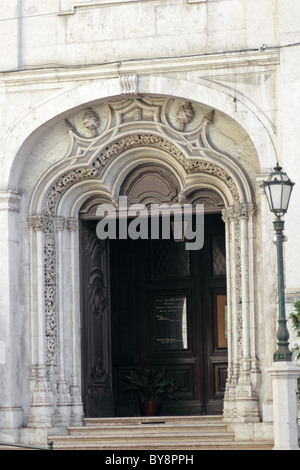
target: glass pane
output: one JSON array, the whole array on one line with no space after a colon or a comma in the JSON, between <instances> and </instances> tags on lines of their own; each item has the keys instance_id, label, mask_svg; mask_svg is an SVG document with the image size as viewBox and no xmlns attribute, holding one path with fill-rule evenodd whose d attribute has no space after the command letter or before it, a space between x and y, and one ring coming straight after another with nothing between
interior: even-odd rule
<instances>
[{"instance_id":1,"label":"glass pane","mask_svg":"<svg viewBox=\"0 0 300 470\"><path fill-rule=\"evenodd\" d=\"M160 240L151 240L151 276L155 278L165 278L184 277L190 275L190 256L189 251L185 249L185 242L176 242L171 239L162 239Z\"/></svg>"},{"instance_id":2,"label":"glass pane","mask_svg":"<svg viewBox=\"0 0 300 470\"><path fill-rule=\"evenodd\" d=\"M225 295L217 295L217 313L218 335L217 334L218 341L218 348L226 348L227 346L227 296Z\"/></svg>"},{"instance_id":3,"label":"glass pane","mask_svg":"<svg viewBox=\"0 0 300 470\"><path fill-rule=\"evenodd\" d=\"M213 273L215 276L226 275L226 266L225 245L225 241L224 236L214 236L213 239Z\"/></svg>"},{"instance_id":4,"label":"glass pane","mask_svg":"<svg viewBox=\"0 0 300 470\"><path fill-rule=\"evenodd\" d=\"M282 200L282 206L283 210L287 210L288 205L291 191L291 187L289 186L285 186L283 187Z\"/></svg>"},{"instance_id":5,"label":"glass pane","mask_svg":"<svg viewBox=\"0 0 300 470\"><path fill-rule=\"evenodd\" d=\"M273 209L280 209L281 207L281 198L282 186L279 184L273 184L271 188L271 192L272 202Z\"/></svg>"},{"instance_id":6,"label":"glass pane","mask_svg":"<svg viewBox=\"0 0 300 470\"><path fill-rule=\"evenodd\" d=\"M178 296L158 296L154 298L153 312L154 316L154 350L183 350L188 348L187 319L187 298L184 296Z\"/></svg>"}]
</instances>

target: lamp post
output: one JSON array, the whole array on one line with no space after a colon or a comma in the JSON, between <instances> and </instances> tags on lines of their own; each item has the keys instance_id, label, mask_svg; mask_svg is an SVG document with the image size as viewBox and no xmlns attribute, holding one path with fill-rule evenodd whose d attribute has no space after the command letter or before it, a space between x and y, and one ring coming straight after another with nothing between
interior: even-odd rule
<instances>
[{"instance_id":1,"label":"lamp post","mask_svg":"<svg viewBox=\"0 0 300 470\"><path fill-rule=\"evenodd\" d=\"M287 212L292 191L294 184L282 170L278 163L277 164L267 180L263 182L262 187L266 195L271 212L275 214L276 219L273 223L275 233L277 249L278 277L278 293L279 313L277 337L278 343L278 349L274 354L274 362L287 361L287 362L292 361L292 353L289 349L289 333L287 327L285 308L284 278L283 255L283 245L284 237L283 233L284 229L284 221L280 218Z\"/></svg>"},{"instance_id":2,"label":"lamp post","mask_svg":"<svg viewBox=\"0 0 300 470\"><path fill-rule=\"evenodd\" d=\"M289 336L285 311L284 279L283 260L283 248L282 244L284 239L283 233L284 227L284 222L281 218L287 211L292 191L294 184L283 171L278 162L273 171L262 185L268 201L271 212L275 214L276 218L273 222L275 233L277 249L278 275L278 293L279 313L277 337L278 343L278 349L274 354L274 360L273 365L268 371L271 375L273 390L274 445L274 450L299 450L298 437L298 425L297 420L298 408L296 390L297 392L297 379L300 374L300 369L292 360L292 353L289 349Z\"/></svg>"}]
</instances>

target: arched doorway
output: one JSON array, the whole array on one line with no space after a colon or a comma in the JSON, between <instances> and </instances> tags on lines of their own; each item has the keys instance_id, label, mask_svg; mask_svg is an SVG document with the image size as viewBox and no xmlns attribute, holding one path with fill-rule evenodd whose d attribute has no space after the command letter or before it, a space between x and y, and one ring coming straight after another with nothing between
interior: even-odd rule
<instances>
[{"instance_id":1,"label":"arched doorway","mask_svg":"<svg viewBox=\"0 0 300 470\"><path fill-rule=\"evenodd\" d=\"M185 241L176 241L172 235L167 239L115 239L99 240L96 233L98 224L88 212L89 203L82 209L81 228L82 341L83 365L84 408L86 416L129 416L141 414L137 396L125 390L124 378L134 367L155 368L166 368L168 377L175 379L178 389L175 400L162 401L159 413L166 415L222 414L227 374L227 305L226 282L225 226L220 213L207 213L204 218L204 244L202 250L187 250Z\"/></svg>"},{"instance_id":2,"label":"arched doorway","mask_svg":"<svg viewBox=\"0 0 300 470\"><path fill-rule=\"evenodd\" d=\"M259 420L257 388L259 372L254 341L250 339L249 330L256 324L255 295L253 290L254 262L253 239L254 196L249 177L242 164L229 154L220 151L212 143L208 132L214 121L214 112L196 103L185 104L175 98L138 97L99 104L99 113L107 119L98 129L96 117L89 129L90 135L82 135L70 121L66 121L66 129L70 137L70 147L65 157L42 178L33 193L30 205L29 227L33 229L30 238L32 258L32 270L42 282L31 286L40 302L36 305L39 330L47 332L37 348L39 381L37 385L48 380L47 370L57 368L59 379L55 400L59 419L65 422L69 420L70 410L78 418L81 408L81 397L86 393L81 379L84 366L81 353L83 347L81 340L85 333L80 308L80 241L77 218L95 220L97 206L104 202L118 208L118 198L124 194L147 205L152 200L183 203L188 202L205 204L209 213L222 213L222 231L225 223L228 363L226 375L223 357L219 369L206 380L213 354L203 354L203 349L210 350L215 343L208 342L204 327L200 336L205 339L198 347L203 356L195 350L198 362L197 370L204 370L202 377L190 374L190 383L199 384L205 376L203 396L208 397L207 384L219 379L220 388L211 388L214 392L215 403L222 403L222 385L227 375L224 403L224 417L232 419L238 411L239 419ZM110 408L114 376L119 376L120 362L112 375L113 363L106 346L112 339L110 317L107 317L100 329L102 343L99 354L91 357L89 376L93 374L101 390L102 401ZM96 302L90 308L94 311L103 300L101 291L97 288L97 282L111 288L107 272L96 267L89 272L90 298ZM206 316L202 307L197 310L202 314L196 318L191 315L192 323L210 324L215 307L208 302L210 314ZM208 412L209 399L200 398L201 385L193 391L198 401L198 413ZM112 263L103 245L99 248L93 239L89 243L94 252L103 254L101 264ZM182 382L174 365L187 364L191 357L182 357L173 363L173 371ZM192 356L192 352L183 348L183 354ZM149 353L150 349L138 353L140 357ZM141 199L140 189L148 188ZM52 413L49 399L47 410ZM145 317L145 330L149 320ZM72 384L68 393L67 383ZM218 323L214 323L210 335ZM191 337L189 344L196 343ZM145 300L148 306L154 304ZM94 113L89 109L89 117ZM124 401L120 395L118 402Z\"/></svg>"}]
</instances>

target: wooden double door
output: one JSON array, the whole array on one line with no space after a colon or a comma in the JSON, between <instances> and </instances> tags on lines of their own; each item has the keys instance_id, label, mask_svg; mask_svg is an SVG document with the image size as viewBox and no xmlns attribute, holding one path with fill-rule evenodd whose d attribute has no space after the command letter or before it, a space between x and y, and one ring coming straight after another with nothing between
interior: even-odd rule
<instances>
[{"instance_id":1,"label":"wooden double door","mask_svg":"<svg viewBox=\"0 0 300 470\"><path fill-rule=\"evenodd\" d=\"M100 241L95 235L95 223L82 223L82 245L86 246L82 251L82 306L83 398L86 416L131 416L140 414L138 399L132 392L125 391L124 376L137 366L166 368L168 376L175 379L178 389L175 400L163 401L159 412L164 415L221 414L227 374L227 319L226 296L226 265L224 224L219 215L205 215L205 236L203 249L196 251L185 250L185 243L168 240L120 240Z\"/></svg>"}]
</instances>

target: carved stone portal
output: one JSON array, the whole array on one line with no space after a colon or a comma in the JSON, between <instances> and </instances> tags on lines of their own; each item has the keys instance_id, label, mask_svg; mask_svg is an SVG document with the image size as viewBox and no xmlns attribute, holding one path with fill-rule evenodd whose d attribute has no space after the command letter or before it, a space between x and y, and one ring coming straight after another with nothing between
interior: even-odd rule
<instances>
[{"instance_id":1,"label":"carved stone portal","mask_svg":"<svg viewBox=\"0 0 300 470\"><path fill-rule=\"evenodd\" d=\"M249 279L253 275L253 259L249 257L249 265L243 264L248 255L254 251L251 245L254 238L252 232L245 238L241 234L253 230L254 205L251 198L253 193L246 175L234 158L213 146L209 133L214 117L213 110L202 109L195 103L183 103L173 98L136 97L132 99L123 99L99 104L85 114L85 120L76 116L70 117L66 127L70 141L69 151L55 171L55 179L50 171L48 180L42 177L39 184L43 190L35 194L45 194L42 214L34 214L29 219L29 225L44 235L44 286L46 361L47 366L57 366L59 362L57 330L58 292L64 295L64 285L60 285L57 274L58 246L65 234L76 229L74 214L64 214L67 224L67 233L64 220L57 218L57 211L62 197L69 198L72 207L72 191L80 184L85 183L87 190L91 183L100 187L93 195L116 206L119 194L130 194L134 202L141 201L148 202L156 198L156 202L165 200L181 202L204 201L207 209L217 211L224 209L223 216L226 226L227 239L231 242L229 258L226 263L230 267L228 273L228 295L232 321L232 335L229 339L230 358L225 403L225 413L232 418L257 420L259 415L257 393L259 369L255 353L250 347L250 341L242 331L251 331L250 322L255 322L254 293L249 290L253 284ZM105 316L105 291L107 283L102 284L101 274L98 270L91 285L91 312L96 321L102 321ZM100 394L109 394L110 387L108 383L109 371L102 354L98 354L91 366L91 391L96 387ZM87 138L84 133L84 126L88 126L93 135ZM73 246L73 265L77 265ZM41 201L37 200L32 206L41 206ZM240 399L240 407L235 406ZM89 207L94 208L92 202Z\"/></svg>"}]
</instances>

